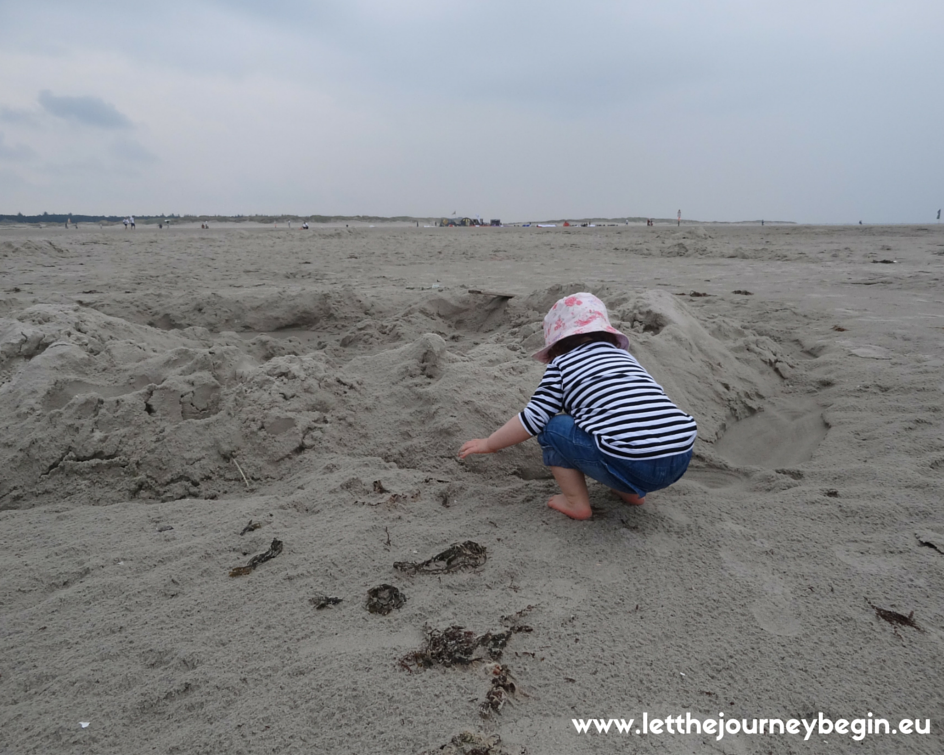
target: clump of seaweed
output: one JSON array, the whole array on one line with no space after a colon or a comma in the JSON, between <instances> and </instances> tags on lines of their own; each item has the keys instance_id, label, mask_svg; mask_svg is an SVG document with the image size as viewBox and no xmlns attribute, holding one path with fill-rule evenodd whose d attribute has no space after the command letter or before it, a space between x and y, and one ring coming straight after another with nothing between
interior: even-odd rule
<instances>
[{"instance_id":1,"label":"clump of seaweed","mask_svg":"<svg viewBox=\"0 0 944 755\"><path fill-rule=\"evenodd\" d=\"M480 715L484 718L490 717L492 713L499 713L509 699L509 695L514 695L517 691L517 687L506 665L495 664L492 673L490 688L485 697L485 701L479 705Z\"/></svg>"},{"instance_id":2,"label":"clump of seaweed","mask_svg":"<svg viewBox=\"0 0 944 755\"><path fill-rule=\"evenodd\" d=\"M427 627L424 647L408 654L401 659L401 665L409 670L413 667L430 668L437 665L449 667L459 665L468 665L488 658L495 661L499 660L511 636L517 632L530 632L532 628L525 626L516 626L501 632L489 632L479 635L458 625L453 625L444 630L439 630Z\"/></svg>"},{"instance_id":3,"label":"clump of seaweed","mask_svg":"<svg viewBox=\"0 0 944 755\"><path fill-rule=\"evenodd\" d=\"M246 566L236 567L229 572L229 576L234 577L248 575L259 565L278 556L283 551L283 542L274 538L268 550L253 557Z\"/></svg>"},{"instance_id":4,"label":"clump of seaweed","mask_svg":"<svg viewBox=\"0 0 944 755\"><path fill-rule=\"evenodd\" d=\"M316 610L321 610L327 607L339 604L343 600L338 597L330 597L326 595L317 595L309 598L309 603L314 606Z\"/></svg>"},{"instance_id":5,"label":"clump of seaweed","mask_svg":"<svg viewBox=\"0 0 944 755\"><path fill-rule=\"evenodd\" d=\"M383 584L369 590L366 605L367 610L372 613L383 615L389 614L392 610L401 608L406 603L406 596L397 588L391 585Z\"/></svg>"},{"instance_id":6,"label":"clump of seaweed","mask_svg":"<svg viewBox=\"0 0 944 755\"><path fill-rule=\"evenodd\" d=\"M497 735L487 736L465 731L451 738L449 743L434 750L424 750L418 755L508 755L507 751L501 747L501 738Z\"/></svg>"},{"instance_id":7,"label":"clump of seaweed","mask_svg":"<svg viewBox=\"0 0 944 755\"><path fill-rule=\"evenodd\" d=\"M242 536L249 532L256 530L262 527L262 524L259 522L254 522L251 518L248 523L242 530L239 534Z\"/></svg>"},{"instance_id":8,"label":"clump of seaweed","mask_svg":"<svg viewBox=\"0 0 944 755\"><path fill-rule=\"evenodd\" d=\"M419 572L436 574L453 572L464 569L473 569L484 565L487 559L487 552L485 547L472 541L466 541L462 543L456 543L440 553L423 562L394 562L394 568L400 571L414 574Z\"/></svg>"},{"instance_id":9,"label":"clump of seaweed","mask_svg":"<svg viewBox=\"0 0 944 755\"><path fill-rule=\"evenodd\" d=\"M907 626L915 629L919 631L924 631L917 624L914 619L914 611L911 611L907 616L898 612L878 607L871 603L871 601L867 601L869 605L873 608L877 616L885 621L894 625Z\"/></svg>"}]
</instances>

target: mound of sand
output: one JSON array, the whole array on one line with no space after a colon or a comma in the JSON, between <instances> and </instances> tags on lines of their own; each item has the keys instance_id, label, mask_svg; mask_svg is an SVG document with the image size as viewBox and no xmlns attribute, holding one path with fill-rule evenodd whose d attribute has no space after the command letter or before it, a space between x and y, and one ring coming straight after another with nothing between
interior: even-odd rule
<instances>
[{"instance_id":1,"label":"mound of sand","mask_svg":"<svg viewBox=\"0 0 944 755\"><path fill-rule=\"evenodd\" d=\"M541 366L524 357L541 345L542 314L565 288L558 286L533 292L514 303L503 297L431 294L382 321L367 317L363 303L344 293L238 299L211 294L201 301L166 300L156 318L153 299L142 300L138 315L162 327L138 324L85 307L38 305L0 323L0 416L4 417L0 462L11 471L0 484L4 506L30 505L49 496L61 499L77 495L91 504L133 498L212 498L285 475L299 458L332 454L350 458L379 457L398 466L443 476L453 464L455 439L470 434L486 435L525 404L541 376ZM615 322L632 336L633 350L682 407L699 418L702 438L715 441L730 421L751 415L772 392L788 364L772 341L724 320L715 321L708 332L676 297L657 291L634 295L598 289L597 293L612 302ZM519 446L501 455L501 466L526 480L547 475L533 454ZM334 346L309 351L296 339L277 339L266 333L307 326L337 337ZM449 344L476 337L463 353ZM236 324L248 329L249 339L228 330Z\"/></svg>"}]
</instances>

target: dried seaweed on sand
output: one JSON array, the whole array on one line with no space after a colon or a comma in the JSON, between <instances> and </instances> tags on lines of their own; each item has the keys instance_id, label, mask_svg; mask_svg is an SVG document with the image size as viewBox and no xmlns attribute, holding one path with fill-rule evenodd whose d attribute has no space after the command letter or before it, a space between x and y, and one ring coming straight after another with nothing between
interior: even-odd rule
<instances>
[{"instance_id":1,"label":"dried seaweed on sand","mask_svg":"<svg viewBox=\"0 0 944 755\"><path fill-rule=\"evenodd\" d=\"M372 588L368 592L368 596L366 607L369 612L382 615L388 615L393 609L398 609L404 605L406 601L406 596L396 587L388 584L385 584Z\"/></svg>"},{"instance_id":2,"label":"dried seaweed on sand","mask_svg":"<svg viewBox=\"0 0 944 755\"><path fill-rule=\"evenodd\" d=\"M338 597L332 597L325 595L317 595L309 598L309 603L314 606L316 610L321 610L327 607L339 604L343 600Z\"/></svg>"},{"instance_id":3,"label":"dried seaweed on sand","mask_svg":"<svg viewBox=\"0 0 944 755\"><path fill-rule=\"evenodd\" d=\"M434 750L425 750L418 755L509 755L501 746L501 738L497 735L486 736L465 731L451 738L449 743Z\"/></svg>"},{"instance_id":4,"label":"dried seaweed on sand","mask_svg":"<svg viewBox=\"0 0 944 755\"><path fill-rule=\"evenodd\" d=\"M479 706L480 715L484 718L490 717L492 713L499 713L511 696L517 692L517 686L506 665L495 664L492 673L490 688L485 697L485 701Z\"/></svg>"},{"instance_id":5,"label":"dried seaweed on sand","mask_svg":"<svg viewBox=\"0 0 944 755\"><path fill-rule=\"evenodd\" d=\"M898 612L878 607L869 601L867 601L874 610L877 616L885 621L894 625L906 626L911 627L919 631L924 631L916 623L914 619L914 611L911 611L907 616Z\"/></svg>"},{"instance_id":6,"label":"dried seaweed on sand","mask_svg":"<svg viewBox=\"0 0 944 755\"><path fill-rule=\"evenodd\" d=\"M453 625L442 631L426 627L426 639L424 647L408 654L401 659L401 664L409 670L411 666L428 668L438 665L449 667L459 665L468 665L486 659L499 660L511 636L517 632L531 632L531 626L516 626L501 632L489 632L479 635L458 625Z\"/></svg>"},{"instance_id":7,"label":"dried seaweed on sand","mask_svg":"<svg viewBox=\"0 0 944 755\"><path fill-rule=\"evenodd\" d=\"M477 568L485 564L487 557L487 552L485 547L472 541L454 544L442 552L423 562L394 562L394 568L400 571L414 574L419 572L428 573L447 573L460 570Z\"/></svg>"},{"instance_id":8,"label":"dried seaweed on sand","mask_svg":"<svg viewBox=\"0 0 944 755\"><path fill-rule=\"evenodd\" d=\"M272 543L267 551L252 558L246 566L236 567L229 572L229 576L234 577L248 575L259 565L278 556L283 551L283 542L277 539L273 539Z\"/></svg>"}]
</instances>

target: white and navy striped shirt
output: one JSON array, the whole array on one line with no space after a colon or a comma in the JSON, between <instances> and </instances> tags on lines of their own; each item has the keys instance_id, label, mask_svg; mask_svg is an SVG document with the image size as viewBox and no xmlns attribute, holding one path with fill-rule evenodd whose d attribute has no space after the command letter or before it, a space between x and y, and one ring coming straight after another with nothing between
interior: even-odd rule
<instances>
[{"instance_id":1,"label":"white and navy striped shirt","mask_svg":"<svg viewBox=\"0 0 944 755\"><path fill-rule=\"evenodd\" d=\"M549 364L535 393L519 417L524 429L536 436L557 413L564 412L572 416L576 425L594 437L600 451L616 457L632 459L649 459L669 456L689 451L693 446L698 431L695 420L674 405L655 381L629 353L608 343L592 341L556 358Z\"/></svg>"}]
</instances>

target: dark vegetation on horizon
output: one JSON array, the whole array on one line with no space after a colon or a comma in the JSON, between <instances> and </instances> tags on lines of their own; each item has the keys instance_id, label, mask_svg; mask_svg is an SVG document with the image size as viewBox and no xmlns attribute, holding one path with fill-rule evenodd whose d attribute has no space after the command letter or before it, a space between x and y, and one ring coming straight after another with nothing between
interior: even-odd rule
<instances>
[{"instance_id":1,"label":"dark vegetation on horizon","mask_svg":"<svg viewBox=\"0 0 944 755\"><path fill-rule=\"evenodd\" d=\"M143 224L211 222L225 222L229 223L250 222L264 224L296 222L323 223L355 222L380 223L384 222L437 223L441 216L418 217L410 216L381 216L359 215L352 216L300 215L192 215L162 214L158 215L135 215L135 222ZM0 224L38 224L42 223L63 224L69 219L74 223L121 223L126 216L108 215L84 215L65 213L50 214L45 212L40 215L0 214ZM604 224L645 223L646 217L625 216L617 218L569 218L506 222L506 225L520 225L524 223L555 223L561 225L567 220L573 225L584 223ZM703 221L682 219L682 224L706 222L725 224L759 224L761 220L733 221ZM661 225L677 223L675 218L654 218L655 222ZM766 220L770 224L794 224L794 221Z\"/></svg>"},{"instance_id":2,"label":"dark vegetation on horizon","mask_svg":"<svg viewBox=\"0 0 944 755\"><path fill-rule=\"evenodd\" d=\"M60 214L54 214L44 213L41 215L25 215L19 213L15 215L0 215L0 223L55 223L62 224L71 219L74 222L121 222L123 217L116 216Z\"/></svg>"},{"instance_id":3,"label":"dark vegetation on horizon","mask_svg":"<svg viewBox=\"0 0 944 755\"><path fill-rule=\"evenodd\" d=\"M235 215L231 216L211 215L192 215L162 214L160 215L134 215L136 223L156 223L173 221L181 223L202 222L249 222L262 223L307 222L312 223L347 222L429 222L431 218L404 216L387 217L362 215L352 216L300 215ZM0 223L46 223L63 224L68 220L77 223L120 223L127 216L107 215L87 215L67 213L44 213L40 215L0 214Z\"/></svg>"}]
</instances>

